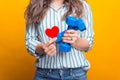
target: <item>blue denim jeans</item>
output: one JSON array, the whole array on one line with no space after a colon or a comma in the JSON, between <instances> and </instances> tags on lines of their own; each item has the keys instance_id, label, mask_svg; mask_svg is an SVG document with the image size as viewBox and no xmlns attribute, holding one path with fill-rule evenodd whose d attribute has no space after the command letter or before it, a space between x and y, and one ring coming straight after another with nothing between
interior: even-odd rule
<instances>
[{"instance_id":1,"label":"blue denim jeans","mask_svg":"<svg viewBox=\"0 0 120 80\"><path fill-rule=\"evenodd\" d=\"M87 80L87 76L86 75L87 71L86 71L81 68L76 68L62 69L45 69L37 68L34 78L34 80Z\"/></svg>"}]
</instances>

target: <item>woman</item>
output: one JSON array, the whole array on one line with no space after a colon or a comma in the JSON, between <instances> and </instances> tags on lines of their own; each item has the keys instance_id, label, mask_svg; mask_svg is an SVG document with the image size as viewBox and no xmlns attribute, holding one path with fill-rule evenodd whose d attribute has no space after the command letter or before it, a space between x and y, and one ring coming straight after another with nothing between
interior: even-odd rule
<instances>
[{"instance_id":1,"label":"woman","mask_svg":"<svg viewBox=\"0 0 120 80\"><path fill-rule=\"evenodd\" d=\"M94 31L93 33L92 15L90 7L86 2L87 1L79 0L30 0L30 2L25 12L26 24L26 47L29 53L36 57L37 58L36 63L37 70L35 75L34 80L79 80L87 80L87 78L86 74L90 67L90 65L89 63L84 56L83 52L88 52L92 47L94 39L93 40ZM53 26L58 26L60 31L61 32L67 29L68 25L65 22L65 18L70 15L73 16L77 18L81 18L84 22L86 26L86 30L82 32L81 31L69 30L66 31L62 39L63 42L70 43L72 47L71 51L69 52L61 52L59 49L59 44L55 44L56 38L50 39L47 35L46 37L45 31L47 28L51 28Z\"/></svg>"}]
</instances>

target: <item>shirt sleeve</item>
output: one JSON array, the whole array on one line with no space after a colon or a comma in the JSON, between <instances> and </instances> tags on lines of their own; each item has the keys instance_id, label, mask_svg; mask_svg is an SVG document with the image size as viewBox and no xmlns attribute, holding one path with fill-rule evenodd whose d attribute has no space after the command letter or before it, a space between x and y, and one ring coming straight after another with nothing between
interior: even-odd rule
<instances>
[{"instance_id":1,"label":"shirt sleeve","mask_svg":"<svg viewBox=\"0 0 120 80\"><path fill-rule=\"evenodd\" d=\"M80 33L80 37L83 38L84 38L88 41L90 46L89 47L87 51L86 52L90 51L92 48L94 41L94 36L93 25L93 21L92 12L90 6L85 2L87 1L81 1L83 2L84 10L83 17L82 18L86 26L86 30Z\"/></svg>"},{"instance_id":2,"label":"shirt sleeve","mask_svg":"<svg viewBox=\"0 0 120 80\"><path fill-rule=\"evenodd\" d=\"M26 26L26 48L28 52L29 53L34 56L34 57L39 58L43 56L43 54L37 54L35 50L36 50L36 48L37 44L41 44L41 42L38 37L39 36L38 31L33 25L29 26Z\"/></svg>"}]
</instances>

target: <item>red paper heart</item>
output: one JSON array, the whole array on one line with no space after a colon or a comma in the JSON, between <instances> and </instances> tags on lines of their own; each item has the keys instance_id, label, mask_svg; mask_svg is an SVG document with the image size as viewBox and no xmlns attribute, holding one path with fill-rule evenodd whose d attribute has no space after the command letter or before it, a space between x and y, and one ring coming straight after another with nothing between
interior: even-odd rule
<instances>
[{"instance_id":1,"label":"red paper heart","mask_svg":"<svg viewBox=\"0 0 120 80\"><path fill-rule=\"evenodd\" d=\"M46 29L46 31L45 32L47 36L52 38L57 37L57 36L59 32L59 28L57 26L53 26L52 29Z\"/></svg>"}]
</instances>

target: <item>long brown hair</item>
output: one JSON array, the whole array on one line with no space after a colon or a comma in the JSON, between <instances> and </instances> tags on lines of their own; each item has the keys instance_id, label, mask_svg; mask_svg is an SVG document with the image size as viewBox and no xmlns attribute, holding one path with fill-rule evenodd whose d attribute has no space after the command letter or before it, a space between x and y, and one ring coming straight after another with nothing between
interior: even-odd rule
<instances>
[{"instance_id":1,"label":"long brown hair","mask_svg":"<svg viewBox=\"0 0 120 80\"><path fill-rule=\"evenodd\" d=\"M51 1L52 0L30 0L29 4L26 9L25 12L26 25L28 26L32 24L34 24L36 27L38 23L39 24L40 24L44 17L46 13L49 8ZM75 15L74 16L78 18L80 18L82 16L83 10L83 5L81 1L82 0L64 0L64 3L67 9L67 11L63 16L61 19L61 20L65 20L66 16L67 16L73 13L74 11L75 13Z\"/></svg>"}]
</instances>

